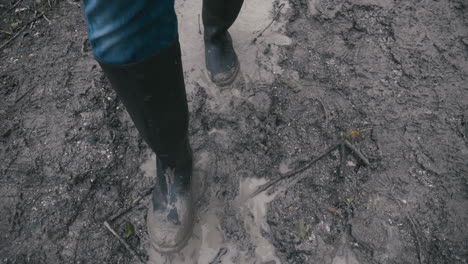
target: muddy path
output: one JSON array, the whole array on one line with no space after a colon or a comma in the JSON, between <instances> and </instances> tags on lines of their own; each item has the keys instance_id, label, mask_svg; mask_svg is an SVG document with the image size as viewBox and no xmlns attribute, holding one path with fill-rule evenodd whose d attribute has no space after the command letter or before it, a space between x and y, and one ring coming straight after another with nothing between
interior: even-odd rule
<instances>
[{"instance_id":1,"label":"muddy path","mask_svg":"<svg viewBox=\"0 0 468 264\"><path fill-rule=\"evenodd\" d=\"M127 114L90 53L79 1L0 1L0 45L9 41L0 51L0 263L139 263L140 259L152 263L321 263L340 264L373 263L468 263L468 4L462 0L419 1L247 0L231 32L241 63L241 74L231 87L220 89L209 82L203 67L203 53L199 22L200 1L177 1L177 8L185 76L191 116L190 135L194 151L198 216L193 237L180 253L162 256L147 248L145 215L148 191L154 181L154 157L139 137ZM342 140L348 141L352 148L336 148L303 171L295 172ZM138 255L134 257L103 225L106 220ZM252 198L257 188L279 177L295 173L291 176ZM256 39L275 17L274 22Z\"/></svg>"}]
</instances>

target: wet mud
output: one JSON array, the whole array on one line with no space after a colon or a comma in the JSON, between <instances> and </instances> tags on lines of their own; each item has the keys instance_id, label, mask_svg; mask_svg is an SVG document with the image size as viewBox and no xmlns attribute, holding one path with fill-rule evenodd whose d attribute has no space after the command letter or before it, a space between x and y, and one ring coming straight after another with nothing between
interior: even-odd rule
<instances>
[{"instance_id":1,"label":"wet mud","mask_svg":"<svg viewBox=\"0 0 468 264\"><path fill-rule=\"evenodd\" d=\"M190 135L195 157L195 185L197 214L194 234L184 249L177 254L161 255L148 247L145 217L149 190L155 179L155 157L140 137L90 52L79 1L25 1L0 3L0 45L16 35L0 52L0 263L140 263L254 263L258 264L301 263L359 264L374 263L468 263L468 3L460 0L377 1L293 0L247 0L238 19L230 31L241 63L241 73L230 87L220 88L210 83L204 70L201 16L201 1L177 1L182 54L190 111ZM349 141L353 148L339 148L325 155L306 170L297 171L343 139ZM254 196L255 189L293 171L293 176ZM103 225L106 220L137 254L133 256ZM370 162L367 166L354 152L354 148ZM273 19L273 23L257 38Z\"/></svg>"}]
</instances>

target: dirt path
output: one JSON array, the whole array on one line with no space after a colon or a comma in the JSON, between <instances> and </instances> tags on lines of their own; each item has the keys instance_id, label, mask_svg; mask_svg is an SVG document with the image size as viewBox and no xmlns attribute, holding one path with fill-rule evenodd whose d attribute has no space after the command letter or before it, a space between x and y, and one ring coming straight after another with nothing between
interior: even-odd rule
<instances>
[{"instance_id":1,"label":"dirt path","mask_svg":"<svg viewBox=\"0 0 468 264\"><path fill-rule=\"evenodd\" d=\"M462 0L417 1L367 0L345 1L327 0L291 1L253 0L246 2L231 32L241 61L241 74L232 87L220 89L210 83L204 73L202 45L198 19L200 1L177 1L184 68L191 112L190 135L195 153L199 212L193 238L180 254L163 257L149 250L152 263L329 263L334 264L377 263L468 263L468 4ZM26 0L17 2L0 1L0 45L15 36L0 52L0 263L139 263L102 225L146 193L154 179L154 158L142 141L90 53L79 1L33 1ZM147 197L110 224L142 258L146 259L145 209ZM367 166L348 148L334 150L307 169L252 198L251 194L257 187L303 166L344 137L371 163ZM252 44L254 37L270 23L278 11L277 20Z\"/></svg>"}]
</instances>

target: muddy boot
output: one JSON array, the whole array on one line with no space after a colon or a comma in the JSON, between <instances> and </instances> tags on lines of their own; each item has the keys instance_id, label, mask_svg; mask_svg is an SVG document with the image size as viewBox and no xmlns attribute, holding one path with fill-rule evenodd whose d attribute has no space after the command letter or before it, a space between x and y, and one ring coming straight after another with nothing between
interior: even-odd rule
<instances>
[{"instance_id":1,"label":"muddy boot","mask_svg":"<svg viewBox=\"0 0 468 264\"><path fill-rule=\"evenodd\" d=\"M225 86L231 84L235 79L239 70L239 64L237 56L234 50L231 37L228 31L229 27L233 24L238 15L244 0L203 0L203 7L202 14L204 29L205 57L206 66L209 77L213 82L219 86Z\"/></svg>"},{"instance_id":2,"label":"muddy boot","mask_svg":"<svg viewBox=\"0 0 468 264\"><path fill-rule=\"evenodd\" d=\"M157 172L157 182L152 194L152 199L148 210L147 221L148 230L151 244L158 252L174 252L180 250L186 243L192 232L194 218L192 190L191 186L192 180L192 153L187 140L177 147L177 153L170 154L172 157L157 158L156 164Z\"/></svg>"},{"instance_id":3,"label":"muddy boot","mask_svg":"<svg viewBox=\"0 0 468 264\"><path fill-rule=\"evenodd\" d=\"M101 67L122 101L141 135L157 155L157 183L153 191L151 204L148 210L148 228L151 244L155 249L161 252L170 252L180 250L191 235L193 223L193 209L191 187L192 165L192 155L188 139L188 112L179 44L178 40L174 44L158 53L139 62L125 65L113 65L100 62Z\"/></svg>"}]
</instances>

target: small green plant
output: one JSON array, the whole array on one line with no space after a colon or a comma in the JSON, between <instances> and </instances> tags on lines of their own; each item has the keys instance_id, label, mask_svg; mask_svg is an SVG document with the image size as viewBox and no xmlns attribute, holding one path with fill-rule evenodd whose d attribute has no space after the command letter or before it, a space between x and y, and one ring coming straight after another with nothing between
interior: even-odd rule
<instances>
[{"instance_id":1,"label":"small green plant","mask_svg":"<svg viewBox=\"0 0 468 264\"><path fill-rule=\"evenodd\" d=\"M299 239L303 241L306 240L309 235L311 228L312 228L311 225L305 223L303 219L300 219L295 230L294 231L299 238Z\"/></svg>"},{"instance_id":2,"label":"small green plant","mask_svg":"<svg viewBox=\"0 0 468 264\"><path fill-rule=\"evenodd\" d=\"M346 198L345 199L345 200L348 205L352 205L353 201L354 203L355 197L351 196Z\"/></svg>"},{"instance_id":3,"label":"small green plant","mask_svg":"<svg viewBox=\"0 0 468 264\"><path fill-rule=\"evenodd\" d=\"M127 222L124 227L124 237L127 238L135 234L135 227L132 223L128 222Z\"/></svg>"}]
</instances>

